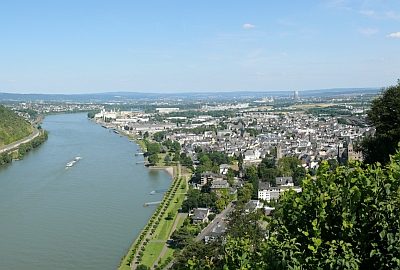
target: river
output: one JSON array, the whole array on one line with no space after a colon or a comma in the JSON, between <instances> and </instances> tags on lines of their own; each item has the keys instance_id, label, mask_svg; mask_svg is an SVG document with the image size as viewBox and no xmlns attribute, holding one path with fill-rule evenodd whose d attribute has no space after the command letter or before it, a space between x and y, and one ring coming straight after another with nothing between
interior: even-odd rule
<instances>
[{"instance_id":1,"label":"river","mask_svg":"<svg viewBox=\"0 0 400 270\"><path fill-rule=\"evenodd\" d=\"M150 195L150 191L168 188L173 179L164 171L149 170L136 161L143 161L143 156L135 156L141 151L138 145L127 138L102 127L87 119L85 114L66 114L46 117L41 126L50 132L48 140L42 145L32 151L21 160L0 167L0 269L28 269L32 270L55 269L116 269L123 254L125 254L154 211L157 205L143 207L143 203L162 200L163 192ZM69 169L64 166L78 155L83 158Z\"/></svg>"}]
</instances>

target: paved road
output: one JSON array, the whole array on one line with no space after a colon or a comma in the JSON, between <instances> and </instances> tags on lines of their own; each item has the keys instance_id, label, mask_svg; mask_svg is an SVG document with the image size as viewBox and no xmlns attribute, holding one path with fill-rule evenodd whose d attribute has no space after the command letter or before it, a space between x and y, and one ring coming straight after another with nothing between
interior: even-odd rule
<instances>
[{"instance_id":1,"label":"paved road","mask_svg":"<svg viewBox=\"0 0 400 270\"><path fill-rule=\"evenodd\" d=\"M37 137L40 133L38 129L35 128L34 133L29 136L28 137L13 143L2 147L0 147L0 153L7 151L13 150L17 148L20 144L28 142L33 139Z\"/></svg>"},{"instance_id":2,"label":"paved road","mask_svg":"<svg viewBox=\"0 0 400 270\"><path fill-rule=\"evenodd\" d=\"M218 225L217 224L233 210L233 206L232 202L228 204L228 205L220 214L216 215L216 216L210 224L205 228L203 230L195 239L196 242L201 241L205 236L206 235L213 230L214 227Z\"/></svg>"}]
</instances>

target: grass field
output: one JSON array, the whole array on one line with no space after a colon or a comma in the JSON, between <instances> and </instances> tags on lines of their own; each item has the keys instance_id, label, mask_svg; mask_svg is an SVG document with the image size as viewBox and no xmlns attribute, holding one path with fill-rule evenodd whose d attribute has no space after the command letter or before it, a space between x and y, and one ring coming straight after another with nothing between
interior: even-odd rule
<instances>
[{"instance_id":1,"label":"grass field","mask_svg":"<svg viewBox=\"0 0 400 270\"><path fill-rule=\"evenodd\" d=\"M141 264L148 265L146 266L152 265L155 263L165 244L164 242L150 242L146 245L146 249L144 254L142 258Z\"/></svg>"}]
</instances>

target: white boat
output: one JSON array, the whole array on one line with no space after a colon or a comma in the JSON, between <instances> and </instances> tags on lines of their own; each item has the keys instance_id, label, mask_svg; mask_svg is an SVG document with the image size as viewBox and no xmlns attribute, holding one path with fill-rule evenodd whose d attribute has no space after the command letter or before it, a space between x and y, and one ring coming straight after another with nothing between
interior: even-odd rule
<instances>
[{"instance_id":1,"label":"white boat","mask_svg":"<svg viewBox=\"0 0 400 270\"><path fill-rule=\"evenodd\" d=\"M83 158L81 157L77 157L75 158L71 161L66 164L66 167L71 167L77 162Z\"/></svg>"}]
</instances>

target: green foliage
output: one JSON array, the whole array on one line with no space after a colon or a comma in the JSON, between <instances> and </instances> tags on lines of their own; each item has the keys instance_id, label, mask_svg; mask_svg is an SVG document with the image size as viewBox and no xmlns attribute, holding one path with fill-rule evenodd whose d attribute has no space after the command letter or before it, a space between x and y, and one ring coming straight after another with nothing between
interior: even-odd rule
<instances>
[{"instance_id":1,"label":"green foliage","mask_svg":"<svg viewBox=\"0 0 400 270\"><path fill-rule=\"evenodd\" d=\"M0 155L0 165L7 164L5 163L10 163L12 162L13 154L11 153L6 152L2 152Z\"/></svg>"},{"instance_id":2,"label":"green foliage","mask_svg":"<svg viewBox=\"0 0 400 270\"><path fill-rule=\"evenodd\" d=\"M160 145L159 143L153 143L146 141L146 145L148 154L149 155L159 154L161 150Z\"/></svg>"},{"instance_id":3,"label":"green foliage","mask_svg":"<svg viewBox=\"0 0 400 270\"><path fill-rule=\"evenodd\" d=\"M307 173L305 168L301 166L302 167L299 167L295 168L293 175L293 181L295 186L302 186L302 181L307 178L306 177Z\"/></svg>"},{"instance_id":4,"label":"green foliage","mask_svg":"<svg viewBox=\"0 0 400 270\"><path fill-rule=\"evenodd\" d=\"M182 228L176 230L172 233L171 238L173 241L173 246L177 248L182 249L186 246L194 242L193 238L195 235L194 231L191 230L186 227L182 227Z\"/></svg>"},{"instance_id":5,"label":"green foliage","mask_svg":"<svg viewBox=\"0 0 400 270\"><path fill-rule=\"evenodd\" d=\"M256 217L247 216L239 213L232 215L230 223L226 243L219 252L222 256L214 257L202 254L203 258L213 258L201 261L199 257L195 256L187 262L187 267L194 269L338 269L400 269L400 207L400 154L398 150L386 167L368 165L362 166L356 162L351 162L348 167L341 166L332 171L327 161L323 161L318 169L316 181L309 179L303 181L303 190L300 194L290 190L281 195L271 220L267 227L267 238L252 234L259 223Z\"/></svg>"},{"instance_id":6,"label":"green foliage","mask_svg":"<svg viewBox=\"0 0 400 270\"><path fill-rule=\"evenodd\" d=\"M159 156L157 154L153 154L148 157L148 161L151 163L158 163L159 161Z\"/></svg>"},{"instance_id":7,"label":"green foliage","mask_svg":"<svg viewBox=\"0 0 400 270\"><path fill-rule=\"evenodd\" d=\"M1 105L0 106L0 146L7 145L27 137L32 134L34 130L30 123L23 118L17 115L17 114Z\"/></svg>"},{"instance_id":8,"label":"green foliage","mask_svg":"<svg viewBox=\"0 0 400 270\"><path fill-rule=\"evenodd\" d=\"M258 135L259 135L260 131L256 129L252 128L246 128L246 132L247 132L251 135L249 136L254 136L254 137Z\"/></svg>"},{"instance_id":9,"label":"green foliage","mask_svg":"<svg viewBox=\"0 0 400 270\"><path fill-rule=\"evenodd\" d=\"M395 86L391 86L387 88L383 88L379 97L371 102L371 108L368 112L368 120L376 129L374 136L365 137L360 146L363 153L365 163L372 164L379 161L382 164L386 164L390 160L389 155L393 155L395 153L398 142L400 142L400 80L398 80L398 84Z\"/></svg>"},{"instance_id":10,"label":"green foliage","mask_svg":"<svg viewBox=\"0 0 400 270\"><path fill-rule=\"evenodd\" d=\"M247 181L247 182L251 183L253 188L252 191L252 198L257 198L258 194L258 184L259 180L258 176L258 172L257 168L253 165L252 165L248 167L245 172L245 177Z\"/></svg>"},{"instance_id":11,"label":"green foliage","mask_svg":"<svg viewBox=\"0 0 400 270\"><path fill-rule=\"evenodd\" d=\"M226 173L227 180L230 185L232 185L234 182L235 171L231 168L228 168L227 175Z\"/></svg>"},{"instance_id":12,"label":"green foliage","mask_svg":"<svg viewBox=\"0 0 400 270\"><path fill-rule=\"evenodd\" d=\"M161 132L157 132L153 134L153 137L155 141L160 142L163 140L165 132L163 131L159 131Z\"/></svg>"},{"instance_id":13,"label":"green foliage","mask_svg":"<svg viewBox=\"0 0 400 270\"><path fill-rule=\"evenodd\" d=\"M45 130L42 134L36 137L30 141L26 143L20 144L18 150L18 157L21 158L27 153L31 150L37 147L42 144L42 143L48 139L48 134L50 134L46 131Z\"/></svg>"},{"instance_id":14,"label":"green foliage","mask_svg":"<svg viewBox=\"0 0 400 270\"><path fill-rule=\"evenodd\" d=\"M254 189L252 184L250 183L245 183L244 187L239 190L238 193L238 205L241 206L245 205L251 199L253 192Z\"/></svg>"},{"instance_id":15,"label":"green foliage","mask_svg":"<svg viewBox=\"0 0 400 270\"><path fill-rule=\"evenodd\" d=\"M93 119L94 118L96 113L98 113L98 111L91 111L87 113L87 117L91 119Z\"/></svg>"},{"instance_id":16,"label":"green foliage","mask_svg":"<svg viewBox=\"0 0 400 270\"><path fill-rule=\"evenodd\" d=\"M278 170L274 168L269 168L265 163L261 163L258 167L258 174L261 181L266 182L270 182L274 185L275 185L276 177L280 176L279 175L279 170Z\"/></svg>"},{"instance_id":17,"label":"green foliage","mask_svg":"<svg viewBox=\"0 0 400 270\"><path fill-rule=\"evenodd\" d=\"M150 270L151 268L145 265L141 264L140 264L135 268L138 270Z\"/></svg>"},{"instance_id":18,"label":"green foliage","mask_svg":"<svg viewBox=\"0 0 400 270\"><path fill-rule=\"evenodd\" d=\"M202 189L202 191L195 189L193 189L188 191L188 195L186 200L182 203L182 211L185 212L189 212L191 209L201 207L206 207L211 208L215 207L215 204L218 199L218 198L215 193L211 192L208 192L211 190Z\"/></svg>"},{"instance_id":19,"label":"green foliage","mask_svg":"<svg viewBox=\"0 0 400 270\"><path fill-rule=\"evenodd\" d=\"M278 165L277 163L278 168L283 176L293 176L293 175L295 171L298 166L301 166L301 160L298 159L294 157L288 156L289 157L284 157L278 160Z\"/></svg>"}]
</instances>

